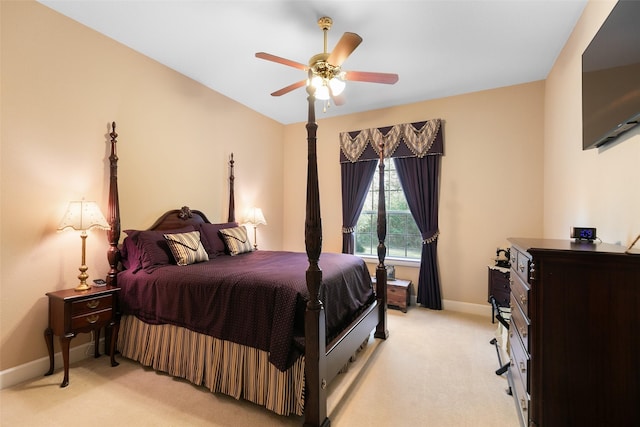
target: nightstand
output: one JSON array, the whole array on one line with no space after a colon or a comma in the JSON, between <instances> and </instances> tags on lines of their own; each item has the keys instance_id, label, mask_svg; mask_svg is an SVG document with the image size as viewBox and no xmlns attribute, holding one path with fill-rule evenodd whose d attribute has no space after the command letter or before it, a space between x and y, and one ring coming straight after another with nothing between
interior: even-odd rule
<instances>
[{"instance_id":1,"label":"nightstand","mask_svg":"<svg viewBox=\"0 0 640 427\"><path fill-rule=\"evenodd\" d=\"M410 292L411 282L410 280L394 279L387 279L387 306L397 308L406 314L407 308L410 304ZM376 279L375 277L371 279L374 285L376 284Z\"/></svg>"},{"instance_id":2,"label":"nightstand","mask_svg":"<svg viewBox=\"0 0 640 427\"><path fill-rule=\"evenodd\" d=\"M99 358L99 340L101 327L106 327L107 332L111 328L110 344L111 366L119 366L115 359L115 344L117 340L119 325L117 317L117 293L120 289L114 287L107 286L103 287L93 287L86 291L77 291L70 289L47 293L49 300L49 325L44 334L48 350L50 365L49 371L44 376L51 375L54 370L53 335L59 336L64 364L64 378L60 386L65 388L69 383L69 355L70 341L79 333L84 333L95 331L95 347L94 356Z\"/></svg>"}]
</instances>

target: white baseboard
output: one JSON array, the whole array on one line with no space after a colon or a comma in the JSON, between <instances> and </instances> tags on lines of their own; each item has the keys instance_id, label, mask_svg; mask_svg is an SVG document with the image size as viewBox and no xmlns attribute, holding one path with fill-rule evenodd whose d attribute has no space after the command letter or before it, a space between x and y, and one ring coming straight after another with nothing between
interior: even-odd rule
<instances>
[{"instance_id":1,"label":"white baseboard","mask_svg":"<svg viewBox=\"0 0 640 427\"><path fill-rule=\"evenodd\" d=\"M469 303L451 300L443 300L442 302L444 310L448 310L470 314L485 316L489 319L491 318L491 306L488 304L481 304Z\"/></svg>"},{"instance_id":2,"label":"white baseboard","mask_svg":"<svg viewBox=\"0 0 640 427\"><path fill-rule=\"evenodd\" d=\"M470 314L485 316L489 319L491 318L491 305L469 303L452 300L442 300L442 306L444 310L448 310ZM411 305L417 306L417 299L416 295L411 295Z\"/></svg>"},{"instance_id":3,"label":"white baseboard","mask_svg":"<svg viewBox=\"0 0 640 427\"><path fill-rule=\"evenodd\" d=\"M20 383L43 375L49 368L49 358L48 356L14 367L0 371L0 389L7 388ZM94 342L90 342L69 349L69 362L72 364L81 360L94 356ZM62 352L54 353L54 375L61 374L60 379L62 383L62 373L59 369L63 368ZM101 339L99 343L101 354L104 354L104 339Z\"/></svg>"}]
</instances>

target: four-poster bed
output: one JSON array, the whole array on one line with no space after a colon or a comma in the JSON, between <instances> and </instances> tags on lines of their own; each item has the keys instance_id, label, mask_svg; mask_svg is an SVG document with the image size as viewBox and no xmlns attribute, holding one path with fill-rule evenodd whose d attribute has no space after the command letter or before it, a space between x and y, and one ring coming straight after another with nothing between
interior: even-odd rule
<instances>
[{"instance_id":1,"label":"four-poster bed","mask_svg":"<svg viewBox=\"0 0 640 427\"><path fill-rule=\"evenodd\" d=\"M380 192L378 227L379 247L375 291L366 265L360 258L346 254L322 253L322 241L316 148L315 97L313 88L308 88L309 118L307 125L308 161L305 236L306 254L249 250L236 256L225 255L222 236L242 231L235 221L234 204L234 162L232 154L230 162L228 223L212 224L202 212L185 207L165 213L148 230L128 230L124 243L120 245L121 220L119 207L115 121L111 132L110 179L108 216L110 224L108 257L110 268L107 277L107 284L121 288L118 349L124 356L219 392L252 401L280 414L304 414L307 426L329 426L330 422L327 412L327 385L375 330L374 337L384 339L388 336L386 321L386 269L384 264L386 228L384 191ZM190 263L185 267L149 258L174 255L158 252L158 245L186 235L202 239L190 249L207 252L208 261ZM200 281L201 276L217 276L220 283L215 289ZM382 190L384 163L380 162L380 186ZM248 283L237 278L248 275ZM308 267L304 273L301 261ZM257 317L263 311L267 317Z\"/></svg>"}]
</instances>

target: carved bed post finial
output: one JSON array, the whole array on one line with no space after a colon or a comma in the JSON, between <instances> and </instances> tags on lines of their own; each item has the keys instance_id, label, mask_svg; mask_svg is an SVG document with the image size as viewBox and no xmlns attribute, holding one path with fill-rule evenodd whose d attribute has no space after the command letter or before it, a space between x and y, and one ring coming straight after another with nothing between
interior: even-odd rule
<instances>
[{"instance_id":1,"label":"carved bed post finial","mask_svg":"<svg viewBox=\"0 0 640 427\"><path fill-rule=\"evenodd\" d=\"M181 220L186 220L193 217L193 215L191 209L187 206L182 206L180 210L178 214L177 213L178 218L183 219Z\"/></svg>"},{"instance_id":2,"label":"carved bed post finial","mask_svg":"<svg viewBox=\"0 0 640 427\"><path fill-rule=\"evenodd\" d=\"M386 255L386 248L385 244L386 234L386 208L384 182L384 170L385 144L383 139L379 144L379 191L377 227L377 231L379 242L377 249L379 262L376 271L376 290L378 302L379 315L379 319L374 336L377 338L387 339L389 334L386 323L387 297L386 293L387 277L387 271L384 263Z\"/></svg>"},{"instance_id":3,"label":"carved bed post finial","mask_svg":"<svg viewBox=\"0 0 640 427\"><path fill-rule=\"evenodd\" d=\"M235 222L235 207L234 184L235 179L234 174L234 162L233 153L231 153L229 163L229 168L230 172L229 177L229 205L228 218L228 222Z\"/></svg>"},{"instance_id":4,"label":"carved bed post finial","mask_svg":"<svg viewBox=\"0 0 640 427\"><path fill-rule=\"evenodd\" d=\"M110 267L109 271L106 278L107 284L111 286L117 286L117 269L120 258L120 252L118 246L121 231L118 192L117 169L118 156L117 155L117 145L116 121L112 122L112 130L109 135L111 148L109 157L110 165L109 197L108 204L108 220L110 228L107 233L109 247L107 255Z\"/></svg>"}]
</instances>

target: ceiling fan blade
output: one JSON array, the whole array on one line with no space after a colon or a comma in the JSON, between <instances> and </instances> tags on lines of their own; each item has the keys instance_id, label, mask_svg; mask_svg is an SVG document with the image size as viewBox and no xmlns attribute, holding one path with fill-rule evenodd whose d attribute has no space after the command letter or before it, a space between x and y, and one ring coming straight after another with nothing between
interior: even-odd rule
<instances>
[{"instance_id":1,"label":"ceiling fan blade","mask_svg":"<svg viewBox=\"0 0 640 427\"><path fill-rule=\"evenodd\" d=\"M391 84L395 84L399 78L397 74L387 73L368 72L356 71L346 71L344 77L345 80L352 81L371 82L376 83Z\"/></svg>"},{"instance_id":2,"label":"ceiling fan blade","mask_svg":"<svg viewBox=\"0 0 640 427\"><path fill-rule=\"evenodd\" d=\"M306 85L307 79L300 81L292 84L270 94L273 96L280 96L290 92L296 89Z\"/></svg>"},{"instance_id":3,"label":"ceiling fan blade","mask_svg":"<svg viewBox=\"0 0 640 427\"><path fill-rule=\"evenodd\" d=\"M343 94L337 95L330 94L333 100L335 105L338 106L344 105L345 101L345 98Z\"/></svg>"},{"instance_id":4,"label":"ceiling fan blade","mask_svg":"<svg viewBox=\"0 0 640 427\"><path fill-rule=\"evenodd\" d=\"M345 32L329 56L327 60L328 63L334 66L339 67L358 46L362 42L362 38L358 34L349 32Z\"/></svg>"},{"instance_id":5,"label":"ceiling fan blade","mask_svg":"<svg viewBox=\"0 0 640 427\"><path fill-rule=\"evenodd\" d=\"M308 68L306 65L284 58L263 52L259 52L254 55L258 58L278 63L306 71Z\"/></svg>"}]
</instances>

